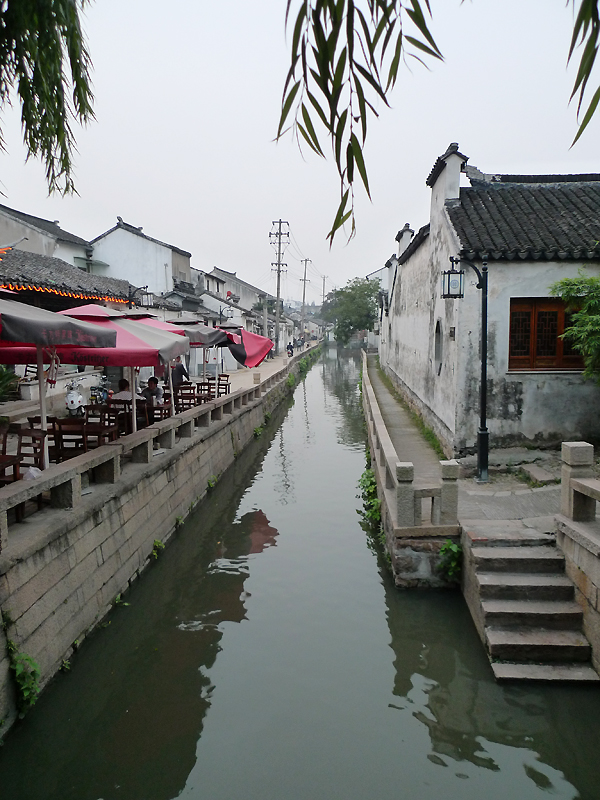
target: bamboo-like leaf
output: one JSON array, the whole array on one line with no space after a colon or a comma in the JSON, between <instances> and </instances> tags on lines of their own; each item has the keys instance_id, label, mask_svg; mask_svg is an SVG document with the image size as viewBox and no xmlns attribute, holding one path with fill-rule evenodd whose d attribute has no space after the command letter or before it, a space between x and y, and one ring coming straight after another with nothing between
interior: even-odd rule
<instances>
[{"instance_id":1,"label":"bamboo-like leaf","mask_svg":"<svg viewBox=\"0 0 600 800\"><path fill-rule=\"evenodd\" d=\"M427 45L411 36L405 34L404 38L414 46L431 56L439 59L442 58L438 54Z\"/></svg>"},{"instance_id":2,"label":"bamboo-like leaf","mask_svg":"<svg viewBox=\"0 0 600 800\"><path fill-rule=\"evenodd\" d=\"M310 101L314 108L317 112L322 122L327 129L331 132L331 127L323 110L314 96L311 92L307 90L307 95Z\"/></svg>"},{"instance_id":3,"label":"bamboo-like leaf","mask_svg":"<svg viewBox=\"0 0 600 800\"><path fill-rule=\"evenodd\" d=\"M420 6L418 0L411 0L412 9L407 7L406 11L413 22L429 43L439 58L443 57L437 46L427 26L426 21Z\"/></svg>"},{"instance_id":4,"label":"bamboo-like leaf","mask_svg":"<svg viewBox=\"0 0 600 800\"><path fill-rule=\"evenodd\" d=\"M352 185L354 178L354 155L352 145L349 141L346 150L346 174L348 183Z\"/></svg>"},{"instance_id":5,"label":"bamboo-like leaf","mask_svg":"<svg viewBox=\"0 0 600 800\"><path fill-rule=\"evenodd\" d=\"M580 63L570 100L571 100L581 85L583 93L597 54L597 42L594 38L590 38L585 46Z\"/></svg>"},{"instance_id":6,"label":"bamboo-like leaf","mask_svg":"<svg viewBox=\"0 0 600 800\"><path fill-rule=\"evenodd\" d=\"M350 64L352 64L354 59L354 0L347 0L346 29L348 53L348 59Z\"/></svg>"},{"instance_id":7,"label":"bamboo-like leaf","mask_svg":"<svg viewBox=\"0 0 600 800\"><path fill-rule=\"evenodd\" d=\"M324 154L322 150L309 113L304 103L302 103L302 114L307 131L314 145L314 150L324 157Z\"/></svg>"},{"instance_id":8,"label":"bamboo-like leaf","mask_svg":"<svg viewBox=\"0 0 600 800\"><path fill-rule=\"evenodd\" d=\"M277 138L279 138L284 125L300 86L300 81L297 81L290 91L284 103L281 114L278 130Z\"/></svg>"},{"instance_id":9,"label":"bamboo-like leaf","mask_svg":"<svg viewBox=\"0 0 600 800\"><path fill-rule=\"evenodd\" d=\"M309 134L304 126L300 122L296 122L297 127L308 144L315 153L321 156L323 155L313 142Z\"/></svg>"},{"instance_id":10,"label":"bamboo-like leaf","mask_svg":"<svg viewBox=\"0 0 600 800\"><path fill-rule=\"evenodd\" d=\"M341 172L341 145L342 147L344 129L346 124L348 114L348 110L345 109L340 116L338 122L335 133L335 157L339 172Z\"/></svg>"},{"instance_id":11,"label":"bamboo-like leaf","mask_svg":"<svg viewBox=\"0 0 600 800\"><path fill-rule=\"evenodd\" d=\"M357 77L354 78L354 86L357 96L359 105L360 117L362 129L362 138L364 143L366 139L367 127L367 119L366 106L363 88Z\"/></svg>"},{"instance_id":12,"label":"bamboo-like leaf","mask_svg":"<svg viewBox=\"0 0 600 800\"><path fill-rule=\"evenodd\" d=\"M344 47L340 54L336 68L333 80L333 89L334 91L340 87L341 87L346 63L347 49Z\"/></svg>"},{"instance_id":13,"label":"bamboo-like leaf","mask_svg":"<svg viewBox=\"0 0 600 800\"><path fill-rule=\"evenodd\" d=\"M398 35L394 55L390 65L386 90L394 86L397 78L397 74L401 56L403 43L403 34L402 29L400 29Z\"/></svg>"},{"instance_id":14,"label":"bamboo-like leaf","mask_svg":"<svg viewBox=\"0 0 600 800\"><path fill-rule=\"evenodd\" d=\"M357 167L367 194L371 198L367 174L362 151L360 144L354 133L350 137L350 143L352 150L354 161Z\"/></svg>"},{"instance_id":15,"label":"bamboo-like leaf","mask_svg":"<svg viewBox=\"0 0 600 800\"><path fill-rule=\"evenodd\" d=\"M303 2L299 10L294 28L292 42L292 56L297 56L298 52L298 46L302 30L302 26L306 18L306 4ZM289 9L289 3L288 5L288 11ZM286 17L287 19L287 12Z\"/></svg>"},{"instance_id":16,"label":"bamboo-like leaf","mask_svg":"<svg viewBox=\"0 0 600 800\"><path fill-rule=\"evenodd\" d=\"M386 33L382 47L382 58L384 57L388 47L398 19L393 19L389 24Z\"/></svg>"},{"instance_id":17,"label":"bamboo-like leaf","mask_svg":"<svg viewBox=\"0 0 600 800\"><path fill-rule=\"evenodd\" d=\"M579 127L577 134L574 139L571 146L575 144L581 136L594 114L600 100L600 88L599 86L593 96L587 111Z\"/></svg>"},{"instance_id":18,"label":"bamboo-like leaf","mask_svg":"<svg viewBox=\"0 0 600 800\"><path fill-rule=\"evenodd\" d=\"M354 66L369 83L374 89L384 102L385 104L389 106L386 96L383 89L380 84L377 83L373 77L361 64L355 63Z\"/></svg>"},{"instance_id":19,"label":"bamboo-like leaf","mask_svg":"<svg viewBox=\"0 0 600 800\"><path fill-rule=\"evenodd\" d=\"M342 221L349 195L349 190L347 189L343 195L337 210L330 232L328 233L327 238L331 240L330 245L333 243L333 239L337 231L343 223Z\"/></svg>"}]
</instances>

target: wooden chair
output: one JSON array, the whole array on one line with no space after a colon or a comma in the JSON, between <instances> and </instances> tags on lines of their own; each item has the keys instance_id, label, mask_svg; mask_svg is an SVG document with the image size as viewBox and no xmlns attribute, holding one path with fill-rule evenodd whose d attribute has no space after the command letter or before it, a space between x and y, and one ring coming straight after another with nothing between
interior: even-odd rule
<instances>
[{"instance_id":1,"label":"wooden chair","mask_svg":"<svg viewBox=\"0 0 600 800\"><path fill-rule=\"evenodd\" d=\"M198 403L195 384L189 383L183 383L174 388L175 404L176 413L180 413L185 410L195 407Z\"/></svg>"},{"instance_id":2,"label":"wooden chair","mask_svg":"<svg viewBox=\"0 0 600 800\"><path fill-rule=\"evenodd\" d=\"M201 397L201 402L208 402L215 398L215 381L200 381L197 385L197 394L200 399Z\"/></svg>"},{"instance_id":3,"label":"wooden chair","mask_svg":"<svg viewBox=\"0 0 600 800\"><path fill-rule=\"evenodd\" d=\"M115 441L119 435L119 429L118 410L102 404L92 404L86 407L86 431L88 448L98 447L103 445L110 441Z\"/></svg>"},{"instance_id":4,"label":"wooden chair","mask_svg":"<svg viewBox=\"0 0 600 800\"><path fill-rule=\"evenodd\" d=\"M86 424L85 419L73 417L69 418L57 418L54 424L54 438L55 436L57 462L62 462L72 457L88 451L86 428Z\"/></svg>"},{"instance_id":5,"label":"wooden chair","mask_svg":"<svg viewBox=\"0 0 600 800\"><path fill-rule=\"evenodd\" d=\"M40 470L44 470L45 466L44 461L44 443L49 433L40 429L28 428L22 428L17 432L18 440L17 456L20 462L19 468L26 470L29 466L34 467ZM25 515L25 503L20 503L16 508L16 517L18 522L22 521ZM43 494L41 493L36 497L38 510L41 510L43 505Z\"/></svg>"},{"instance_id":6,"label":"wooden chair","mask_svg":"<svg viewBox=\"0 0 600 800\"><path fill-rule=\"evenodd\" d=\"M49 462L55 462L56 460L57 452L54 433L54 424L57 419L57 416L47 416L46 419L48 428L47 430L47 434L49 457ZM27 418L30 429L41 429L41 416L28 416Z\"/></svg>"},{"instance_id":7,"label":"wooden chair","mask_svg":"<svg viewBox=\"0 0 600 800\"><path fill-rule=\"evenodd\" d=\"M223 373L219 375L217 381L217 396L220 397L226 395L230 393L230 380L229 375Z\"/></svg>"},{"instance_id":8,"label":"wooden chair","mask_svg":"<svg viewBox=\"0 0 600 800\"><path fill-rule=\"evenodd\" d=\"M132 400L121 400L109 399L108 404L109 408L116 410L118 414L119 435L127 435L132 433ZM148 427L148 413L146 401L136 398L136 420L138 428Z\"/></svg>"}]
</instances>

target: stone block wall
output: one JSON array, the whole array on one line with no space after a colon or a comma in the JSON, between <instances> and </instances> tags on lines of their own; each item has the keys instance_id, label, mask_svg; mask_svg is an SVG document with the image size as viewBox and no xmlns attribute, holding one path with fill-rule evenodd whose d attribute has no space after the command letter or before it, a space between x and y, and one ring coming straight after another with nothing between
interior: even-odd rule
<instances>
[{"instance_id":1,"label":"stone block wall","mask_svg":"<svg viewBox=\"0 0 600 800\"><path fill-rule=\"evenodd\" d=\"M114 444L122 449L120 475L117 469L115 483L93 483L93 491L80 497L73 508L46 508L9 528L0 545L0 608L9 624L0 631L0 738L16 718L15 693L6 652L7 635L21 651L32 657L40 665L42 686L48 682L81 641L108 612L114 600L140 573L150 560L155 539L165 541L207 491L208 480L222 474L254 436L254 429L264 424L264 418L293 390L286 384L287 369L276 379L271 377L249 393L239 392L217 402L219 411L196 421L178 420L179 437L158 430L154 441L172 446L153 454L151 440L142 459L132 458L123 444Z\"/></svg>"}]
</instances>

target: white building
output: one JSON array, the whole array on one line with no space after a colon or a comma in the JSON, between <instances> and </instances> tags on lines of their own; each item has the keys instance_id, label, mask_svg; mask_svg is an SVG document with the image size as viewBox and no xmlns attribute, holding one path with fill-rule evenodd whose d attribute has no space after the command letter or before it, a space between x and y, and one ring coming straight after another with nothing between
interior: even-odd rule
<instances>
[{"instance_id":1,"label":"white building","mask_svg":"<svg viewBox=\"0 0 600 800\"><path fill-rule=\"evenodd\" d=\"M11 245L16 243L19 250L36 254L60 259L65 262L89 271L86 266L92 254L92 248L91 243L60 228L58 220L50 221L0 205L0 247Z\"/></svg>"},{"instance_id":2,"label":"white building","mask_svg":"<svg viewBox=\"0 0 600 800\"><path fill-rule=\"evenodd\" d=\"M157 295L165 294L173 290L177 282L191 283L190 253L172 245L164 243L145 234L142 228L133 226L123 221L121 217L117 217L117 225L92 240L93 250L93 271L97 274L126 279L136 287L148 286L148 291Z\"/></svg>"},{"instance_id":3,"label":"white building","mask_svg":"<svg viewBox=\"0 0 600 800\"><path fill-rule=\"evenodd\" d=\"M473 451L479 420L481 295L475 272L463 262L468 259L480 269L485 259L489 265L487 418L492 447L524 440L537 443L576 439L600 439L599 387L582 379L582 360L560 337L567 321L562 301L549 297L549 285L564 277L576 277L580 268L593 275L600 275L600 175L486 175L467 165L467 159L453 143L436 162L426 182L431 189L430 221L414 235L408 225L400 232L398 257L388 261L387 295L381 305L380 360L385 371L440 438L449 455ZM461 257L465 274L464 299L441 299L441 272L450 269L449 257ZM461 175L466 175L471 185L460 187Z\"/></svg>"}]
</instances>

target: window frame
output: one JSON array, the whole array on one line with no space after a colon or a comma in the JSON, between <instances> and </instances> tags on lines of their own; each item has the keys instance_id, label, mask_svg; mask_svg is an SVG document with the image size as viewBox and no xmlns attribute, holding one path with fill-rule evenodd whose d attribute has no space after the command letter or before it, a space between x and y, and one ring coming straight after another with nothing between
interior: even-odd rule
<instances>
[{"instance_id":1,"label":"window frame","mask_svg":"<svg viewBox=\"0 0 600 800\"><path fill-rule=\"evenodd\" d=\"M508 369L512 371L540 371L547 370L580 371L584 369L583 357L574 351L569 343L560 338L564 332L566 317L568 329L568 316L564 302L558 298L511 298L509 316ZM550 312L557 311L556 351L553 355L545 354L538 355L538 329L540 322L540 312ZM513 313L529 312L529 353L525 355L514 355L512 352L515 334L513 330Z\"/></svg>"}]
</instances>

